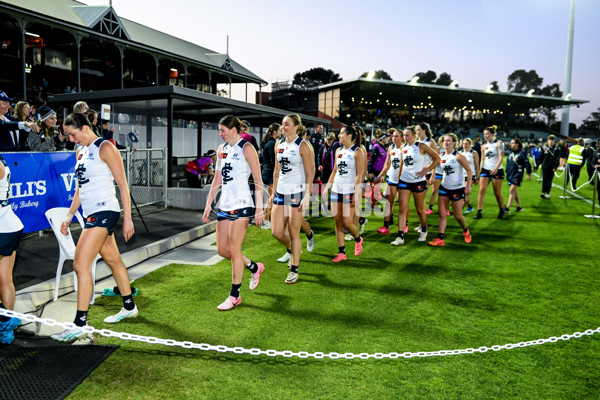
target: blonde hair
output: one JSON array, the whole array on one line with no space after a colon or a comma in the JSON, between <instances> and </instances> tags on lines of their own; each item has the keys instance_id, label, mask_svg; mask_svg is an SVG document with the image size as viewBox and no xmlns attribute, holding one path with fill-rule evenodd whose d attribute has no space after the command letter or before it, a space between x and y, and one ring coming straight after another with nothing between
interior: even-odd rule
<instances>
[{"instance_id":1,"label":"blonde hair","mask_svg":"<svg viewBox=\"0 0 600 400\"><path fill-rule=\"evenodd\" d=\"M490 126L484 129L487 130L492 134L495 135L497 131L498 127L495 125L491 125L493 126Z\"/></svg>"},{"instance_id":2,"label":"blonde hair","mask_svg":"<svg viewBox=\"0 0 600 400\"><path fill-rule=\"evenodd\" d=\"M454 148L456 151L457 147L457 144L458 140L457 136L453 133L448 133L443 136L443 137L447 137L445 136L451 137L453 142L454 142Z\"/></svg>"}]
</instances>

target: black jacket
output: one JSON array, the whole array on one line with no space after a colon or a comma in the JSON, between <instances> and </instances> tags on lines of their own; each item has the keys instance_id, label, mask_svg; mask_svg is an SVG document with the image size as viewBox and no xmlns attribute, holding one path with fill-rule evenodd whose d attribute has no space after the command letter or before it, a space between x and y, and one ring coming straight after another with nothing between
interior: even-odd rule
<instances>
[{"instance_id":1,"label":"black jacket","mask_svg":"<svg viewBox=\"0 0 600 400\"><path fill-rule=\"evenodd\" d=\"M526 151L521 150L519 151L511 151L507 158L506 171L507 180L511 182L520 183L523 181L524 170L526 169L529 176L532 172L532 168L527 155Z\"/></svg>"},{"instance_id":2,"label":"black jacket","mask_svg":"<svg viewBox=\"0 0 600 400\"><path fill-rule=\"evenodd\" d=\"M275 164L275 155L274 148L277 140L272 137L267 137L262 146L262 174L268 176L272 176L274 172Z\"/></svg>"},{"instance_id":3,"label":"black jacket","mask_svg":"<svg viewBox=\"0 0 600 400\"><path fill-rule=\"evenodd\" d=\"M550 169L555 170L559 165L560 160L559 153L559 148L555 145L550 147L546 144L542 147L541 158L541 163L542 169Z\"/></svg>"}]
</instances>

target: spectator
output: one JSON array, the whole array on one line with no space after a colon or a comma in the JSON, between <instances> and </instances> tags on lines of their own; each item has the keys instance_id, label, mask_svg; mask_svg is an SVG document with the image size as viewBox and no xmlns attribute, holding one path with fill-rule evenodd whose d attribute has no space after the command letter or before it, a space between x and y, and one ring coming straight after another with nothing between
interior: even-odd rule
<instances>
[{"instance_id":1,"label":"spectator","mask_svg":"<svg viewBox=\"0 0 600 400\"><path fill-rule=\"evenodd\" d=\"M332 133L327 136L327 137L322 145L319 150L317 158L317 167L321 174L320 178L321 182L326 183L328 182L335 165L335 151L342 145L336 140L336 135Z\"/></svg>"},{"instance_id":2,"label":"spectator","mask_svg":"<svg viewBox=\"0 0 600 400\"><path fill-rule=\"evenodd\" d=\"M214 164L216 161L216 152L213 150L209 150L204 156L188 162L185 169L185 176L189 187L194 188L201 188L205 185L202 184L202 178L206 178L206 183L211 183L214 175Z\"/></svg>"},{"instance_id":3,"label":"spectator","mask_svg":"<svg viewBox=\"0 0 600 400\"><path fill-rule=\"evenodd\" d=\"M37 123L40 129L39 133L31 132L29 135L29 144L32 151L41 151L50 152L64 149L66 142L66 137L56 128L57 116L56 112L49 107L43 106L39 109L41 117Z\"/></svg>"},{"instance_id":4,"label":"spectator","mask_svg":"<svg viewBox=\"0 0 600 400\"><path fill-rule=\"evenodd\" d=\"M73 113L79 113L86 114L89 109L89 107L87 103L83 101L80 101L76 103L73 108Z\"/></svg>"},{"instance_id":5,"label":"spectator","mask_svg":"<svg viewBox=\"0 0 600 400\"><path fill-rule=\"evenodd\" d=\"M594 155L596 151L596 145L597 145L595 141L592 141L588 147L586 149L584 153L585 157L585 161L589 178L589 183L593 183L592 179L594 171L594 165L593 161Z\"/></svg>"},{"instance_id":6,"label":"spectator","mask_svg":"<svg viewBox=\"0 0 600 400\"><path fill-rule=\"evenodd\" d=\"M17 151L19 150L19 144L21 140L19 136L19 130L30 130L35 132L39 132L39 128L35 123L26 121L15 121L10 115L6 115L10 106L10 102L14 99L9 98L4 91L0 91L0 152Z\"/></svg>"},{"instance_id":7,"label":"spectator","mask_svg":"<svg viewBox=\"0 0 600 400\"><path fill-rule=\"evenodd\" d=\"M584 153L584 141L581 137L577 141L577 143L570 148L567 161L567 180L568 182L570 177L571 190L576 190L577 186L576 186L580 173L582 166L585 161L583 151Z\"/></svg>"},{"instance_id":8,"label":"spectator","mask_svg":"<svg viewBox=\"0 0 600 400\"><path fill-rule=\"evenodd\" d=\"M112 143L116 146L118 150L128 150L128 147L120 144L114 139L114 134L115 130L113 125L109 127L109 120L101 120L102 122L102 130L101 137L103 137ZM137 148L133 147L130 149L137 152Z\"/></svg>"},{"instance_id":9,"label":"spectator","mask_svg":"<svg viewBox=\"0 0 600 400\"><path fill-rule=\"evenodd\" d=\"M541 198L545 199L550 198L550 192L554 175L554 173L559 166L560 162L559 155L559 148L554 144L555 138L553 134L548 137L546 145L543 147L541 157L542 181L542 191Z\"/></svg>"},{"instance_id":10,"label":"spectator","mask_svg":"<svg viewBox=\"0 0 600 400\"><path fill-rule=\"evenodd\" d=\"M252 145L258 153L259 147L256 139L249 133L250 129L250 124L247 120L243 120L242 123L242 132L240 133L240 137L246 141L252 144Z\"/></svg>"},{"instance_id":11,"label":"spectator","mask_svg":"<svg viewBox=\"0 0 600 400\"><path fill-rule=\"evenodd\" d=\"M508 213L514 200L517 205L516 212L524 211L518 193L518 189L522 183L525 169L527 172L527 180L530 181L532 170L529 160L526 153L523 149L523 144L519 138L513 138L510 143L511 149L507 158L506 171L507 182L509 186L509 197L507 205L504 211Z\"/></svg>"},{"instance_id":12,"label":"spectator","mask_svg":"<svg viewBox=\"0 0 600 400\"><path fill-rule=\"evenodd\" d=\"M264 139L261 145L262 149L262 162L261 173L264 184L267 190L267 198L270 199L273 193L273 177L275 166L275 145L277 141L281 136L281 125L277 123L273 123L269 127ZM265 229L271 229L270 215L272 206L272 204L268 204L265 213L265 221L261 228Z\"/></svg>"},{"instance_id":13,"label":"spectator","mask_svg":"<svg viewBox=\"0 0 600 400\"><path fill-rule=\"evenodd\" d=\"M564 170L567 159L568 153L568 149L567 145L564 140L559 140L558 144L557 144L559 152L559 165L558 169L560 170Z\"/></svg>"},{"instance_id":14,"label":"spectator","mask_svg":"<svg viewBox=\"0 0 600 400\"><path fill-rule=\"evenodd\" d=\"M86 114L87 118L91 125L93 131L96 136L101 137L101 134L98 125L98 115L96 111L92 110L88 110Z\"/></svg>"},{"instance_id":15,"label":"spectator","mask_svg":"<svg viewBox=\"0 0 600 400\"><path fill-rule=\"evenodd\" d=\"M30 114L30 107L28 103L24 101L20 101L15 105L15 110L12 117L13 120L19 122L33 122L33 119ZM27 141L28 137L28 133L25 129L20 129L15 131L16 135L15 143L17 144L17 151L25 151L30 150Z\"/></svg>"}]
</instances>

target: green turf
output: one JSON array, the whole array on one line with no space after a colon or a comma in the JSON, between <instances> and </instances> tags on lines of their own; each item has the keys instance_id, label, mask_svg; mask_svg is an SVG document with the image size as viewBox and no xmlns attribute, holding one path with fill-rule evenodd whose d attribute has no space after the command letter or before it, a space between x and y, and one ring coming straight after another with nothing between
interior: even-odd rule
<instances>
[{"instance_id":1,"label":"green turf","mask_svg":"<svg viewBox=\"0 0 600 400\"><path fill-rule=\"evenodd\" d=\"M375 233L382 219L369 216L363 254L357 259L349 242L348 261L336 265L329 261L337 251L332 218L310 218L317 242L314 253L303 251L298 284L284 285L287 269L275 261L284 252L267 231L251 226L243 248L248 256L267 265L259 286L253 293L247 289L249 273L245 275L242 290L243 305L229 312L217 312L216 307L229 293L231 270L228 260L211 267L171 265L137 280L139 317L109 327L101 318L120 309L120 298L100 298L90 310L90 323L96 327L179 340L253 348L316 352L411 352L457 349L521 342L600 327L598 242L600 221L581 217L591 212L591 205L579 200L558 200L559 191L553 187L552 199L540 200L541 183L534 178L520 189L524 211L499 221L491 186L487 196L483 220L473 221L473 214L467 217L474 241L467 245L455 220L449 219L445 248L432 248L416 241L414 212L404 247L394 247L389 244L394 235L384 236ZM326 399L387 399L410 398L443 399L543 399L600 398L600 334L568 341L482 354L390 360L306 360L206 352L100 337L100 344L120 344L120 348L71 394L70 398L267 399L295 398ZM437 217L430 217L430 239L437 233ZM591 189L587 186L580 193L591 199Z\"/></svg>"}]
</instances>

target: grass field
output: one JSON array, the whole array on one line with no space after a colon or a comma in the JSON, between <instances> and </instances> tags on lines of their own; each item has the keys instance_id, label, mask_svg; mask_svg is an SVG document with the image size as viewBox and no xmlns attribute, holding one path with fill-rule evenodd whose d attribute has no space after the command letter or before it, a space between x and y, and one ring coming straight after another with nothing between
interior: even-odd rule
<instances>
[{"instance_id":1,"label":"grass field","mask_svg":"<svg viewBox=\"0 0 600 400\"><path fill-rule=\"evenodd\" d=\"M303 252L298 284L284 285L287 269L275 261L284 252L268 232L251 226L244 245L245 254L267 266L259 286L253 293L248 290L248 271L242 287L242 306L223 314L215 308L229 294L231 269L228 260L211 267L171 265L136 281L142 292L136 299L141 314L134 320L126 320L114 327L104 324L101 318L121 308L120 298L100 298L92 308L90 322L95 327L178 340L276 350L370 353L433 351L497 345L550 337L600 326L599 264L598 259L600 221L582 218L591 212L591 205L580 200L560 200L555 187L549 200L540 200L541 183L534 178L520 189L524 211L499 221L492 191L488 192L482 221L467 217L474 241L466 245L456 222L450 218L444 248L432 248L416 241L414 212L404 247L393 247L389 243L394 237L376 234L382 218L370 217L365 234L364 253L357 259L350 243L347 262L333 265L330 260L337 251L332 218L310 218L318 242L314 253ZM120 344L120 348L71 394L70 399L146 398L151 399L355 399L387 399L410 398L441 399L575 399L600 398L600 334L540 346L458 356L388 360L334 360L294 359L206 352L100 337L99 344ZM437 217L429 218L431 240L437 232ZM592 191L588 186L580 192L590 200Z\"/></svg>"}]
</instances>

